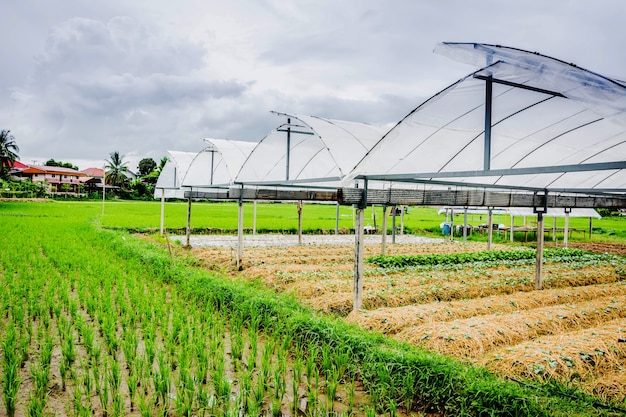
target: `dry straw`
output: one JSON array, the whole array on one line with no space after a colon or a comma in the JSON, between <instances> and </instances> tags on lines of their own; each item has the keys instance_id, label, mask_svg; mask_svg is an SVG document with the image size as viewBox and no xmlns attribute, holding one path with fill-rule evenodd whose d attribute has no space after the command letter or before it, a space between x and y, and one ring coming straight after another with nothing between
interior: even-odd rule
<instances>
[{"instance_id":1,"label":"dry straw","mask_svg":"<svg viewBox=\"0 0 626 417\"><path fill-rule=\"evenodd\" d=\"M488 297L446 302L435 302L424 304L356 311L349 314L347 320L357 324L364 328L377 330L392 335L399 332L408 327L418 326L431 322L443 322L496 313L508 313L534 309L538 307L577 303L602 297L626 295L626 285L621 284L601 284L584 287L547 289L541 292L523 292L512 294L502 294Z\"/></svg>"},{"instance_id":2,"label":"dry straw","mask_svg":"<svg viewBox=\"0 0 626 417\"><path fill-rule=\"evenodd\" d=\"M425 346L427 348L456 357L477 360L489 352L500 346L510 346L545 335L565 333L577 329L593 328L608 320L617 319L626 317L626 295L614 297L603 297L595 300L568 305L560 305L524 311L518 311L503 315L480 316L446 322L439 322L408 328L397 334L398 339Z\"/></svg>"},{"instance_id":3,"label":"dry straw","mask_svg":"<svg viewBox=\"0 0 626 417\"><path fill-rule=\"evenodd\" d=\"M596 327L562 333L557 335L544 336L533 341L523 342L517 345L492 351L481 363L501 375L519 378L533 378L541 380L550 378L562 381L580 381L593 389L595 380L603 376L623 374L623 364L626 359L626 345L618 342L619 337L626 337L626 318L619 318L604 323L600 322ZM607 390L610 384L608 379L605 383Z\"/></svg>"}]
</instances>

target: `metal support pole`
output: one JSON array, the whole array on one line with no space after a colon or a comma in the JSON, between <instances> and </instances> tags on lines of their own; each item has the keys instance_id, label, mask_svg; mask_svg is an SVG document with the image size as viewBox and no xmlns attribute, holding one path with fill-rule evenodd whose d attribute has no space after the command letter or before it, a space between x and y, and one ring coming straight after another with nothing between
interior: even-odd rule
<instances>
[{"instance_id":1,"label":"metal support pole","mask_svg":"<svg viewBox=\"0 0 626 417\"><path fill-rule=\"evenodd\" d=\"M493 217L492 208L488 208L488 237L487 250L490 251L492 247L493 233Z\"/></svg>"},{"instance_id":2,"label":"metal support pole","mask_svg":"<svg viewBox=\"0 0 626 417\"><path fill-rule=\"evenodd\" d=\"M553 218L553 225L552 232L553 242L555 242L555 246L556 248L557 235L556 237L557 225L557 219L555 215Z\"/></svg>"},{"instance_id":3,"label":"metal support pole","mask_svg":"<svg viewBox=\"0 0 626 417\"><path fill-rule=\"evenodd\" d=\"M564 235L563 240L564 248L568 249L569 222L569 218L571 210L571 208L565 208L564 230Z\"/></svg>"},{"instance_id":4,"label":"metal support pole","mask_svg":"<svg viewBox=\"0 0 626 417\"><path fill-rule=\"evenodd\" d=\"M454 208L451 208L451 212L450 229L450 240L452 241L454 238Z\"/></svg>"},{"instance_id":5,"label":"metal support pole","mask_svg":"<svg viewBox=\"0 0 626 417\"><path fill-rule=\"evenodd\" d=\"M253 235L256 235L257 223L257 202L258 201L254 200L253 205Z\"/></svg>"},{"instance_id":6,"label":"metal support pole","mask_svg":"<svg viewBox=\"0 0 626 417\"><path fill-rule=\"evenodd\" d=\"M191 247L190 243L191 227L191 212L192 200L191 196L192 188L190 191L190 195L188 199L187 216L186 240L186 246L187 248Z\"/></svg>"},{"instance_id":7,"label":"metal support pole","mask_svg":"<svg viewBox=\"0 0 626 417\"><path fill-rule=\"evenodd\" d=\"M393 205L391 209L392 211L392 244L395 244L396 242L396 214L397 206Z\"/></svg>"},{"instance_id":8,"label":"metal support pole","mask_svg":"<svg viewBox=\"0 0 626 417\"><path fill-rule=\"evenodd\" d=\"M291 125L291 120L289 117L287 120L288 125L287 130L287 135L286 162L286 179L287 181L291 178L289 178L290 166L290 148L291 130L290 123Z\"/></svg>"},{"instance_id":9,"label":"metal support pole","mask_svg":"<svg viewBox=\"0 0 626 417\"><path fill-rule=\"evenodd\" d=\"M301 246L302 244L302 213L303 203L304 202L300 201L297 203L298 221L298 245Z\"/></svg>"},{"instance_id":10,"label":"metal support pole","mask_svg":"<svg viewBox=\"0 0 626 417\"><path fill-rule=\"evenodd\" d=\"M336 203L336 212L335 231L335 235L339 235L339 227L340 209L340 204L338 203Z\"/></svg>"},{"instance_id":11,"label":"metal support pole","mask_svg":"<svg viewBox=\"0 0 626 417\"><path fill-rule=\"evenodd\" d=\"M165 195L165 191L163 187L161 190L161 203L160 222L160 235L163 236L164 234L164 211Z\"/></svg>"},{"instance_id":12,"label":"metal support pole","mask_svg":"<svg viewBox=\"0 0 626 417\"><path fill-rule=\"evenodd\" d=\"M484 170L490 170L491 146L491 136L492 114L492 100L493 90L492 88L493 84L492 77L486 77L485 115L484 138Z\"/></svg>"},{"instance_id":13,"label":"metal support pole","mask_svg":"<svg viewBox=\"0 0 626 417\"><path fill-rule=\"evenodd\" d=\"M591 217L589 217L589 240L591 240L593 231L593 218Z\"/></svg>"},{"instance_id":14,"label":"metal support pole","mask_svg":"<svg viewBox=\"0 0 626 417\"><path fill-rule=\"evenodd\" d=\"M463 236L463 242L466 242L467 240L467 234L468 222L468 218L467 207L465 207L464 210L464 217Z\"/></svg>"},{"instance_id":15,"label":"metal support pole","mask_svg":"<svg viewBox=\"0 0 626 417\"><path fill-rule=\"evenodd\" d=\"M514 215L511 214L510 217L510 242L513 243L514 241L514 223L515 219Z\"/></svg>"},{"instance_id":16,"label":"metal support pole","mask_svg":"<svg viewBox=\"0 0 626 417\"><path fill-rule=\"evenodd\" d=\"M354 295L353 310L356 311L362 308L363 279L363 269L364 247L364 208L357 208L356 211L355 240L355 254L354 277Z\"/></svg>"},{"instance_id":17,"label":"metal support pole","mask_svg":"<svg viewBox=\"0 0 626 417\"><path fill-rule=\"evenodd\" d=\"M387 225L387 220L386 211L387 207L383 204L382 228L382 232L381 239L382 237L381 246L381 254L384 255L386 254L386 247Z\"/></svg>"},{"instance_id":18,"label":"metal support pole","mask_svg":"<svg viewBox=\"0 0 626 417\"><path fill-rule=\"evenodd\" d=\"M211 186L213 184L214 174L214 160L215 152L213 149L211 152L211 167L210 182Z\"/></svg>"},{"instance_id":19,"label":"metal support pole","mask_svg":"<svg viewBox=\"0 0 626 417\"><path fill-rule=\"evenodd\" d=\"M244 210L243 203L242 199L239 199L238 206L238 231L237 252L236 265L238 269L242 269L243 242L243 230ZM243 189L242 192L243 195Z\"/></svg>"},{"instance_id":20,"label":"metal support pole","mask_svg":"<svg viewBox=\"0 0 626 417\"><path fill-rule=\"evenodd\" d=\"M543 257L544 235L544 221L542 212L537 212L537 247L536 260L535 283L535 288L538 290L542 289L542 269Z\"/></svg>"},{"instance_id":21,"label":"metal support pole","mask_svg":"<svg viewBox=\"0 0 626 417\"><path fill-rule=\"evenodd\" d=\"M404 220L405 210L406 206L401 206L401 215L400 219L401 221L400 230L400 234L403 235L404 235Z\"/></svg>"}]
</instances>

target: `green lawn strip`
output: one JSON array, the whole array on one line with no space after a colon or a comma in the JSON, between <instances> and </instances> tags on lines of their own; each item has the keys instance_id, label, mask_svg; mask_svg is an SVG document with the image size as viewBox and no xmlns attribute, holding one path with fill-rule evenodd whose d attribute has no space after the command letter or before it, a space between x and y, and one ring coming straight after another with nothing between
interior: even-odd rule
<instances>
[{"instance_id":1,"label":"green lawn strip","mask_svg":"<svg viewBox=\"0 0 626 417\"><path fill-rule=\"evenodd\" d=\"M166 282L178 285L190 301L227 311L229 315L241 317L245 323L260 319L260 327L268 331L288 331L294 342L320 349L329 345L333 352L350 352L353 371L359 375L368 391L381 404L416 404L419 409L443 412L449 415L486 416L582 416L603 415L588 401L551 395L533 387L529 388L512 382L501 380L483 369L463 364L455 360L399 343L348 324L336 318L317 314L299 305L295 300L279 296L263 288L242 282L235 282L193 267L177 259L173 264L166 250L115 231L101 230L102 241L122 258L139 258L150 273Z\"/></svg>"},{"instance_id":2,"label":"green lawn strip","mask_svg":"<svg viewBox=\"0 0 626 417\"><path fill-rule=\"evenodd\" d=\"M425 266L466 264L480 262L491 262L493 263L532 260L536 259L536 251L532 250L501 250L497 251L467 252L442 254L408 255L378 255L366 258L366 262L376 265L383 268L403 268ZM602 254L594 254L590 252L578 249L552 248L546 248L544 251L544 259L559 262L568 262L581 260L585 260L589 261L602 259L615 258L615 256Z\"/></svg>"}]
</instances>

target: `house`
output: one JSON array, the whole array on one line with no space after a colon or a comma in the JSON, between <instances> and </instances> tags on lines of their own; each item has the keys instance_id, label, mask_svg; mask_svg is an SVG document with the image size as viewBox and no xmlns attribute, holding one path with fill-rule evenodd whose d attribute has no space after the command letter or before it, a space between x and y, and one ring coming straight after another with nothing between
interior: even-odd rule
<instances>
[{"instance_id":1,"label":"house","mask_svg":"<svg viewBox=\"0 0 626 417\"><path fill-rule=\"evenodd\" d=\"M16 161L9 174L22 180L28 180L32 182L43 182L49 185L49 191L53 193L62 192L69 192L76 193L81 192L81 184L87 177L86 173L69 168L49 166L29 165Z\"/></svg>"},{"instance_id":2,"label":"house","mask_svg":"<svg viewBox=\"0 0 626 417\"><path fill-rule=\"evenodd\" d=\"M83 173L87 176L81 179L81 181L84 185L85 192L102 192L102 179L104 175L104 170L101 168L96 168L92 167L81 171Z\"/></svg>"}]
</instances>

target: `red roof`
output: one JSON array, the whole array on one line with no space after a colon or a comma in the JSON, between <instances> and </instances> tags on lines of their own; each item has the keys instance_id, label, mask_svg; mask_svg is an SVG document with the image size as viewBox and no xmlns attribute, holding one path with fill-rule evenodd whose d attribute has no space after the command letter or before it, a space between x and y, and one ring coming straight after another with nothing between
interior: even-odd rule
<instances>
[{"instance_id":1,"label":"red roof","mask_svg":"<svg viewBox=\"0 0 626 417\"><path fill-rule=\"evenodd\" d=\"M49 166L44 166L32 165L26 167L23 172L26 173L42 173L57 174L66 175L81 176L85 176L85 173L70 168Z\"/></svg>"},{"instance_id":2,"label":"red roof","mask_svg":"<svg viewBox=\"0 0 626 417\"><path fill-rule=\"evenodd\" d=\"M104 170L101 168L96 168L92 167L82 170L81 172L90 177L99 177L99 178L103 177Z\"/></svg>"},{"instance_id":3,"label":"red roof","mask_svg":"<svg viewBox=\"0 0 626 417\"><path fill-rule=\"evenodd\" d=\"M24 169L29 167L28 165L24 164L19 161L15 160L12 164L10 162L10 168L19 169Z\"/></svg>"}]
</instances>

